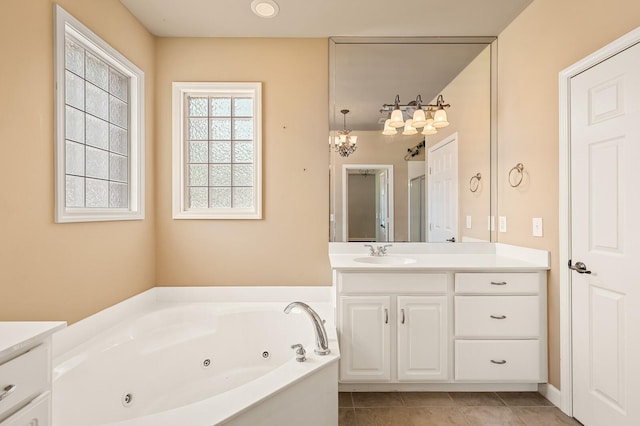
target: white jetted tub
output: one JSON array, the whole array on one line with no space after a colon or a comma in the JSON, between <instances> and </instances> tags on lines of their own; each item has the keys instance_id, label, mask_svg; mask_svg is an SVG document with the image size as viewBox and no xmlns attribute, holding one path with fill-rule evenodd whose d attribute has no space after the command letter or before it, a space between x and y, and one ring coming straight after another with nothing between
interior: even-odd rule
<instances>
[{"instance_id":1,"label":"white jetted tub","mask_svg":"<svg viewBox=\"0 0 640 426\"><path fill-rule=\"evenodd\" d=\"M174 425L187 426L226 424L235 425L269 425L300 424L324 426L337 424L337 366L338 352L330 304L309 304L327 321L326 328L332 353L323 357L315 354L315 336L311 320L305 313L295 308L288 316L283 310L287 303L160 303L118 323L54 359L53 408L54 426L128 425L153 426ZM307 352L307 361L296 362L292 344L302 343Z\"/></svg>"}]
</instances>

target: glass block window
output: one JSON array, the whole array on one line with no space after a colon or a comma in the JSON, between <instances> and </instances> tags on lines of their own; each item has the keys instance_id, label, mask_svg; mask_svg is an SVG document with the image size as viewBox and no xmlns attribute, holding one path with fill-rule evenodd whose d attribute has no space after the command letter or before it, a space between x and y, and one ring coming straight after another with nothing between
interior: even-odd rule
<instances>
[{"instance_id":1,"label":"glass block window","mask_svg":"<svg viewBox=\"0 0 640 426\"><path fill-rule=\"evenodd\" d=\"M174 195L174 218L260 218L261 205L260 170L260 133L260 83L174 83L174 187L179 193Z\"/></svg>"},{"instance_id":2,"label":"glass block window","mask_svg":"<svg viewBox=\"0 0 640 426\"><path fill-rule=\"evenodd\" d=\"M134 219L143 219L142 181L143 157L142 120L143 72L62 9L56 6L56 127L56 222Z\"/></svg>"}]
</instances>

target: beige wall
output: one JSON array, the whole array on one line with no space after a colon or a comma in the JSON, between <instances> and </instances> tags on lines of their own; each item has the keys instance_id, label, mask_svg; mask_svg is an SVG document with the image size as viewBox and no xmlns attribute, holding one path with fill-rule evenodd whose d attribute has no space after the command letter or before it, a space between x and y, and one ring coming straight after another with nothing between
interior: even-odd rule
<instances>
[{"instance_id":1,"label":"beige wall","mask_svg":"<svg viewBox=\"0 0 640 426\"><path fill-rule=\"evenodd\" d=\"M328 219L328 155L327 151L328 117L328 41L324 39L157 39L157 46L157 164L157 259L158 285L332 285L327 251ZM173 220L171 208L171 81L258 81L263 83L263 220Z\"/></svg>"},{"instance_id":2,"label":"beige wall","mask_svg":"<svg viewBox=\"0 0 640 426\"><path fill-rule=\"evenodd\" d=\"M490 212L490 145L491 55L491 47L488 46L448 85L441 92L446 102L452 106L446 111L450 125L439 130L437 134L426 138L428 148L440 142L454 133L458 133L458 191L459 209L458 232L459 236L489 241L490 234L487 228L487 218ZM469 183L471 176L481 173L480 185L475 193L471 192ZM466 215L472 217L472 229L466 229ZM430 103L435 104L435 98Z\"/></svg>"},{"instance_id":3,"label":"beige wall","mask_svg":"<svg viewBox=\"0 0 640 426\"><path fill-rule=\"evenodd\" d=\"M155 281L154 236L154 164L154 39L117 0L60 0L59 4L145 71L147 87L146 94L147 216L144 221L70 224L53 224L54 209L53 38L53 3L49 0L2 0L0 16L0 137L0 267L0 320L60 320L75 321L153 286Z\"/></svg>"},{"instance_id":4,"label":"beige wall","mask_svg":"<svg viewBox=\"0 0 640 426\"><path fill-rule=\"evenodd\" d=\"M498 165L498 213L508 217L508 233L498 235L501 242L550 250L552 257L552 269L549 275L549 380L555 387L560 387L559 356L559 274L558 256L558 73L562 70L629 31L640 25L640 3L636 0L612 0L605 4L595 0L535 0L520 16L499 35L498 76L498 136L499 140ZM518 162L524 163L526 174L522 187L512 189L507 182L508 171ZM532 217L542 217L544 221L544 237L537 238L531 236Z\"/></svg>"}]
</instances>

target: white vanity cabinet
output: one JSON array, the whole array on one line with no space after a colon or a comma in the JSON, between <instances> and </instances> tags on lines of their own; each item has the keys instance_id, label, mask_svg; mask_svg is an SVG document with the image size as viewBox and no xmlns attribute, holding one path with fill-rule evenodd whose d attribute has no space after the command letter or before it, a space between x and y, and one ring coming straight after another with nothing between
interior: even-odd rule
<instances>
[{"instance_id":1,"label":"white vanity cabinet","mask_svg":"<svg viewBox=\"0 0 640 426\"><path fill-rule=\"evenodd\" d=\"M409 273L359 273L337 272L337 287L338 319L341 351L340 378L341 382L405 382L447 380L449 375L449 303L447 294L450 278L447 274Z\"/></svg>"},{"instance_id":2,"label":"white vanity cabinet","mask_svg":"<svg viewBox=\"0 0 640 426\"><path fill-rule=\"evenodd\" d=\"M340 365L340 376L342 381L387 381L391 379L390 356L391 351L389 318L391 307L391 296L342 296L339 301L341 322L339 331L340 335L341 360Z\"/></svg>"},{"instance_id":3,"label":"white vanity cabinet","mask_svg":"<svg viewBox=\"0 0 640 426\"><path fill-rule=\"evenodd\" d=\"M0 426L47 426L51 424L51 334L66 325L62 322L0 322Z\"/></svg>"},{"instance_id":4,"label":"white vanity cabinet","mask_svg":"<svg viewBox=\"0 0 640 426\"><path fill-rule=\"evenodd\" d=\"M529 273L456 273L454 302L455 318L455 381L538 383L547 381L546 308L546 273Z\"/></svg>"}]
</instances>

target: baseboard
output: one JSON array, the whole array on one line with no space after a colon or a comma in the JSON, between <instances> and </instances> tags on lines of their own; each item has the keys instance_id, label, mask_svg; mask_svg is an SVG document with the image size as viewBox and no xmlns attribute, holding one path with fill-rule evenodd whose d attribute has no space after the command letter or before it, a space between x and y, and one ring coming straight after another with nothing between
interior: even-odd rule
<instances>
[{"instance_id":1,"label":"baseboard","mask_svg":"<svg viewBox=\"0 0 640 426\"><path fill-rule=\"evenodd\" d=\"M562 395L559 389L552 385L547 383L542 383L544 384L539 384L538 388L538 392L552 403L558 408L562 409Z\"/></svg>"},{"instance_id":2,"label":"baseboard","mask_svg":"<svg viewBox=\"0 0 640 426\"><path fill-rule=\"evenodd\" d=\"M339 391L344 392L531 392L535 392L538 388L537 384L533 383L517 384L519 383L339 383Z\"/></svg>"}]
</instances>

